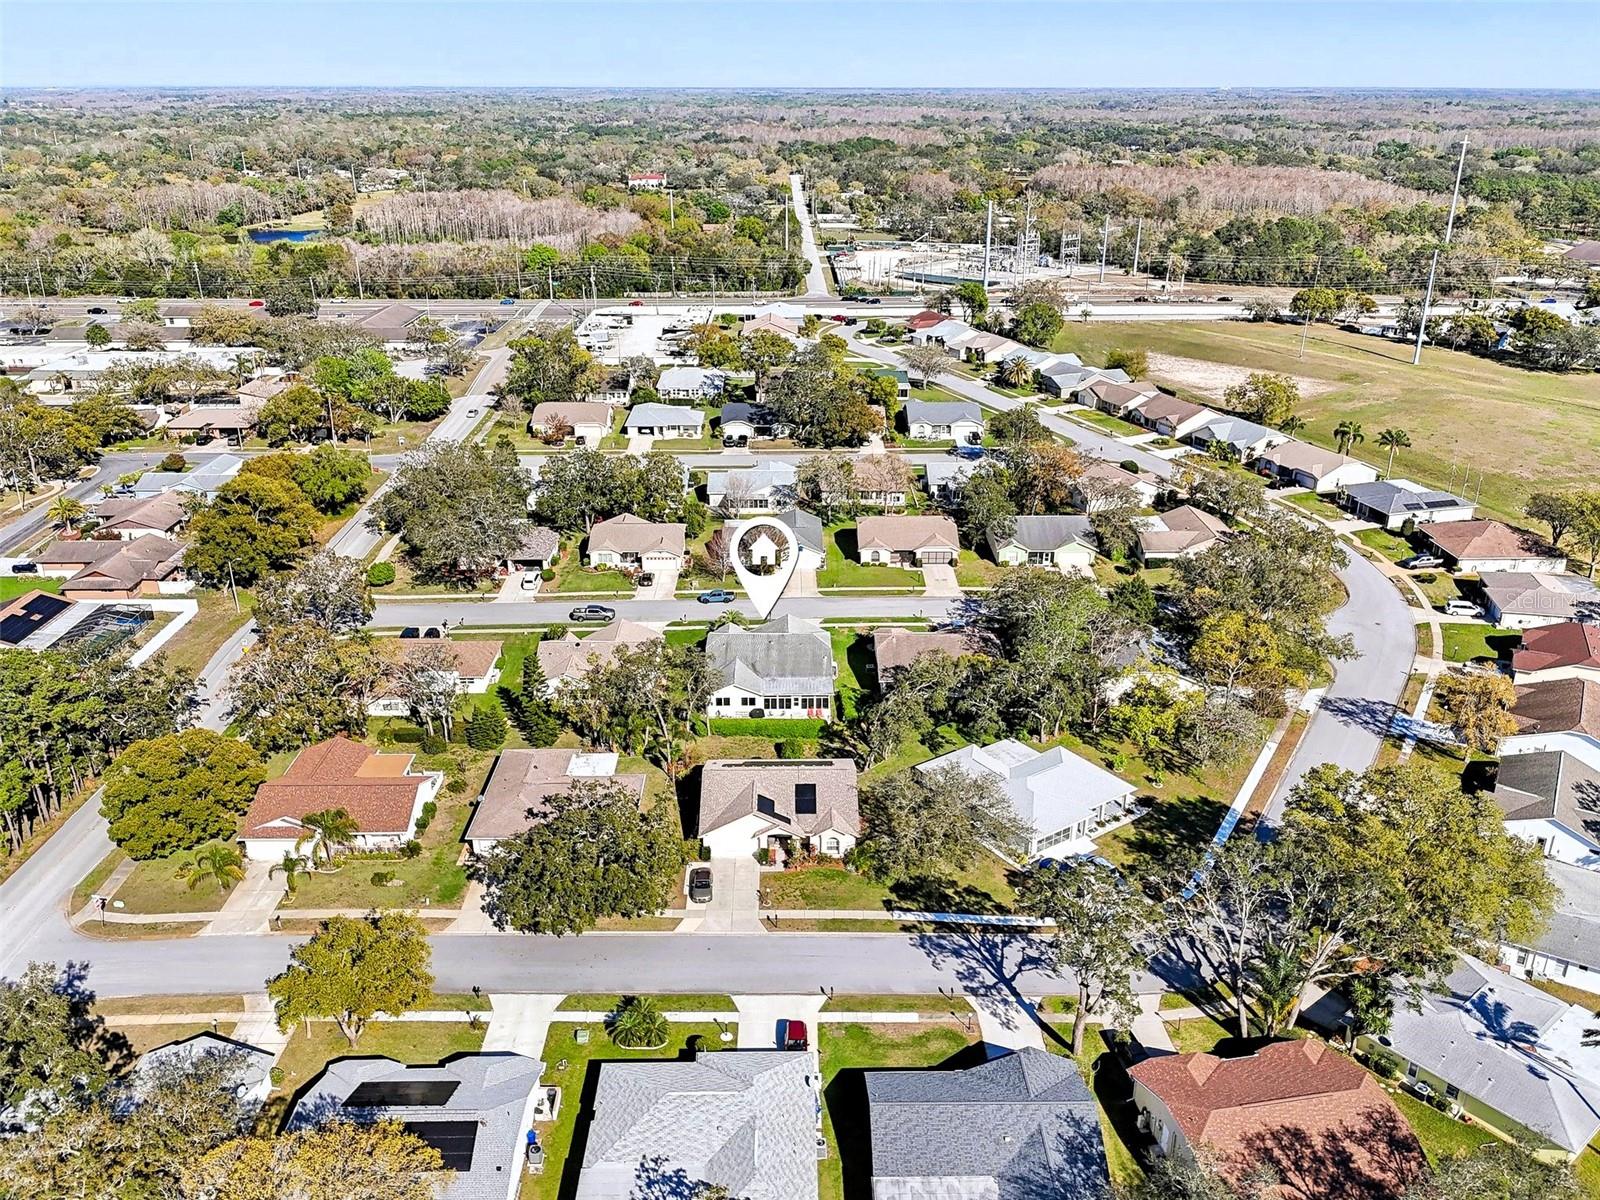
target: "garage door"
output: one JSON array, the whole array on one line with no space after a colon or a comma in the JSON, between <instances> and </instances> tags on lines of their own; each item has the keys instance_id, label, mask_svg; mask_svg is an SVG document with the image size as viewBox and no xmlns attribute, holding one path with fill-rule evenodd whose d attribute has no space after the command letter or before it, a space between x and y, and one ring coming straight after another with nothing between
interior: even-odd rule
<instances>
[{"instance_id":1,"label":"garage door","mask_svg":"<svg viewBox=\"0 0 1600 1200\"><path fill-rule=\"evenodd\" d=\"M922 559L923 564L938 565L947 565L953 562L955 555L950 551L933 551L923 554Z\"/></svg>"}]
</instances>

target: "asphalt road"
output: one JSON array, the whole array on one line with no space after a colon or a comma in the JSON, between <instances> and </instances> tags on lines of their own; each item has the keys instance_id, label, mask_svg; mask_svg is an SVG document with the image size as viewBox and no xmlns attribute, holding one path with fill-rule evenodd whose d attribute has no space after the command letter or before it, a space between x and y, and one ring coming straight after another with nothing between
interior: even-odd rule
<instances>
[{"instance_id":1,"label":"asphalt road","mask_svg":"<svg viewBox=\"0 0 1600 1200\"><path fill-rule=\"evenodd\" d=\"M541 600L485 601L471 602L441 598L437 600L381 600L370 624L375 628L436 625L448 620L449 628L498 628L567 622L575 606L591 602L615 609L625 619L646 622L709 620L732 608L754 617L755 608L743 600L727 605L700 604L695 600L650 600L591 598L578 594ZM831 617L924 617L943 619L958 614L964 601L941 598L865 596L828 596L780 600L773 617L791 615L816 620Z\"/></svg>"}]
</instances>

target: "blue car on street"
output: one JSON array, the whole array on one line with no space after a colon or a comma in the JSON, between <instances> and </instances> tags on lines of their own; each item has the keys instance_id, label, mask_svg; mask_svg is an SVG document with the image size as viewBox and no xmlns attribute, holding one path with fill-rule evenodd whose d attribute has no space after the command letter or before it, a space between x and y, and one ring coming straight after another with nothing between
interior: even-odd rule
<instances>
[{"instance_id":1,"label":"blue car on street","mask_svg":"<svg viewBox=\"0 0 1600 1200\"><path fill-rule=\"evenodd\" d=\"M712 589L700 593L697 597L698 603L707 604L730 603L735 599L734 593L726 589Z\"/></svg>"},{"instance_id":2,"label":"blue car on street","mask_svg":"<svg viewBox=\"0 0 1600 1200\"><path fill-rule=\"evenodd\" d=\"M980 459L984 457L985 452L983 447L971 445L961 445L952 448L951 453L961 459L971 461Z\"/></svg>"}]
</instances>

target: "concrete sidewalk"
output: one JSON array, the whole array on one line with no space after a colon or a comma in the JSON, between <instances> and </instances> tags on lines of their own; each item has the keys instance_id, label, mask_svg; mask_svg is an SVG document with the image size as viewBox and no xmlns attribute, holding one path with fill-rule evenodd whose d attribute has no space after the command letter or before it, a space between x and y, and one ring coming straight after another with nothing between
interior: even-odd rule
<instances>
[{"instance_id":1,"label":"concrete sidewalk","mask_svg":"<svg viewBox=\"0 0 1600 1200\"><path fill-rule=\"evenodd\" d=\"M737 1049L777 1049L778 1023L783 1020L796 1020L815 1023L827 998L819 993L802 995L732 996L738 1015L738 1032Z\"/></svg>"}]
</instances>

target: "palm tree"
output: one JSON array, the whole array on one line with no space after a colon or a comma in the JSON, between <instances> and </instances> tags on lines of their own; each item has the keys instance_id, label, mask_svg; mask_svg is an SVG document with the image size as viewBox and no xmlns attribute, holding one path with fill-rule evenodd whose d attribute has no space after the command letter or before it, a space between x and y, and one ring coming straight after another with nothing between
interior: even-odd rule
<instances>
[{"instance_id":1,"label":"palm tree","mask_svg":"<svg viewBox=\"0 0 1600 1200\"><path fill-rule=\"evenodd\" d=\"M1305 429L1306 423L1302 417L1291 413L1280 422L1278 426L1280 431L1292 437Z\"/></svg>"},{"instance_id":2,"label":"palm tree","mask_svg":"<svg viewBox=\"0 0 1600 1200\"><path fill-rule=\"evenodd\" d=\"M242 854L235 848L223 843L210 843L195 849L189 860L178 867L176 878L187 880L188 888L193 891L202 881L211 880L219 889L226 891L245 877Z\"/></svg>"},{"instance_id":3,"label":"palm tree","mask_svg":"<svg viewBox=\"0 0 1600 1200\"><path fill-rule=\"evenodd\" d=\"M1337 448L1340 453L1347 453L1355 444L1365 441L1363 429L1359 423L1351 420L1343 420L1335 427L1334 432Z\"/></svg>"},{"instance_id":4,"label":"palm tree","mask_svg":"<svg viewBox=\"0 0 1600 1200\"><path fill-rule=\"evenodd\" d=\"M69 531L87 515L87 508L82 502L70 496L62 495L51 504L48 511L49 518L62 528Z\"/></svg>"},{"instance_id":5,"label":"palm tree","mask_svg":"<svg viewBox=\"0 0 1600 1200\"><path fill-rule=\"evenodd\" d=\"M998 374L1002 383L1013 388L1023 388L1032 384L1034 379L1034 367L1023 355L1015 355L1002 361Z\"/></svg>"},{"instance_id":6,"label":"palm tree","mask_svg":"<svg viewBox=\"0 0 1600 1200\"><path fill-rule=\"evenodd\" d=\"M1406 431L1396 428L1386 428L1379 433L1376 440L1379 446L1387 448L1389 452L1389 457L1385 472L1385 478L1389 477L1392 473L1393 462L1397 451L1402 448L1409 448L1412 444Z\"/></svg>"},{"instance_id":7,"label":"palm tree","mask_svg":"<svg viewBox=\"0 0 1600 1200\"><path fill-rule=\"evenodd\" d=\"M648 997L631 996L623 999L617 1010L609 1017L608 1028L613 1042L620 1047L640 1049L660 1047L666 1043L669 1031L667 1021L655 1001Z\"/></svg>"},{"instance_id":8,"label":"palm tree","mask_svg":"<svg viewBox=\"0 0 1600 1200\"><path fill-rule=\"evenodd\" d=\"M291 893L295 892L300 876L309 872L309 859L286 851L281 862L268 870L269 877L281 873L285 877L286 890Z\"/></svg>"},{"instance_id":9,"label":"palm tree","mask_svg":"<svg viewBox=\"0 0 1600 1200\"><path fill-rule=\"evenodd\" d=\"M313 860L319 851L326 862L332 862L335 848L349 843L359 831L356 822L344 808L336 808L307 814L301 818L302 833L296 843L296 850L307 841L314 839L312 856Z\"/></svg>"}]
</instances>

